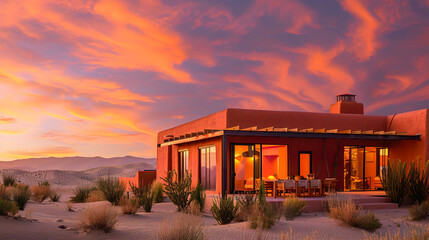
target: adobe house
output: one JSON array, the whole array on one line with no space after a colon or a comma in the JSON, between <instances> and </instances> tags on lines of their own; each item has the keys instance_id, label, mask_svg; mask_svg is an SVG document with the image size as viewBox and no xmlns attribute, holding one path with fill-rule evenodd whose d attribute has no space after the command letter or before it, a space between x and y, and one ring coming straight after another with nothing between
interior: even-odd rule
<instances>
[{"instance_id":1,"label":"adobe house","mask_svg":"<svg viewBox=\"0 0 429 240\"><path fill-rule=\"evenodd\" d=\"M337 189L347 191L376 190L380 185L380 170L387 166L388 159L400 159L406 161L418 161L423 162L428 159L428 109L396 114L388 116L378 116L364 115L364 105L355 101L355 95L344 94L337 96L337 100L330 108L330 113L325 113L236 109L227 109L158 133L157 146L157 178L165 177L167 171L176 170L181 177L185 171L191 172L194 186L200 181L210 193L230 193L239 192L253 187L255 179L268 179L272 178L285 179L291 176L306 176L312 173L317 179L336 178L338 182Z\"/></svg>"}]
</instances>

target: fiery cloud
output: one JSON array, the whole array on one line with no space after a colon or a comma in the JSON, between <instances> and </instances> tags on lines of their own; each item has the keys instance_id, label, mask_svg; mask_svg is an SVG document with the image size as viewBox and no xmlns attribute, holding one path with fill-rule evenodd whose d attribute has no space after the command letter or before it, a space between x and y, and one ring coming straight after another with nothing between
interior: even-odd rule
<instances>
[{"instance_id":1,"label":"fiery cloud","mask_svg":"<svg viewBox=\"0 0 429 240\"><path fill-rule=\"evenodd\" d=\"M77 155L88 156L100 155L107 157L132 154L147 157L155 157L156 132L229 107L303 111L326 111L337 94L348 92L357 94L358 101L364 102L368 114L390 114L427 107L429 102L429 57L429 6L428 1L402 1L384 0L376 1L338 0L305 2L296 0L221 1L217 2L188 0L180 1L83 0L69 1L37 0L31 1L8 0L0 2L0 141L0 160L12 160L16 158Z\"/></svg>"}]
</instances>

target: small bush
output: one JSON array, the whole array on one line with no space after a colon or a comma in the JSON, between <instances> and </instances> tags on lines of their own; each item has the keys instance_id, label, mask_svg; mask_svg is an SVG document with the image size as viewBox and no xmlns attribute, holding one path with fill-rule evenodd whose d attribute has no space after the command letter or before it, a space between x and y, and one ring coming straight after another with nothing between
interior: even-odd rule
<instances>
[{"instance_id":1,"label":"small bush","mask_svg":"<svg viewBox=\"0 0 429 240\"><path fill-rule=\"evenodd\" d=\"M7 216L14 216L19 212L19 208L18 207L14 201L8 200L0 199L0 215Z\"/></svg>"},{"instance_id":2,"label":"small bush","mask_svg":"<svg viewBox=\"0 0 429 240\"><path fill-rule=\"evenodd\" d=\"M153 182L152 188L151 190L154 197L155 203L159 203L163 202L164 198L163 197L163 184L160 182L155 182L154 184Z\"/></svg>"},{"instance_id":3,"label":"small bush","mask_svg":"<svg viewBox=\"0 0 429 240\"><path fill-rule=\"evenodd\" d=\"M10 188L5 187L7 186L1 185L0 186L0 199L9 200L11 200L12 194L10 190Z\"/></svg>"},{"instance_id":4,"label":"small bush","mask_svg":"<svg viewBox=\"0 0 429 240\"><path fill-rule=\"evenodd\" d=\"M154 204L154 197L151 191L151 185L144 186L139 188L132 183L130 181L129 185L130 183L131 190L138 201L139 202L139 206L142 206L145 212L150 212Z\"/></svg>"},{"instance_id":5,"label":"small bush","mask_svg":"<svg viewBox=\"0 0 429 240\"><path fill-rule=\"evenodd\" d=\"M16 186L12 188L12 193L13 197L12 198L16 203L19 209L20 210L24 210L25 207L27 203L30 199L32 195L32 193L28 185L22 184L17 184Z\"/></svg>"},{"instance_id":6,"label":"small bush","mask_svg":"<svg viewBox=\"0 0 429 240\"><path fill-rule=\"evenodd\" d=\"M292 220L296 217L301 215L303 209L307 206L307 202L299 199L297 198L287 198L283 203L284 214L287 221L288 220Z\"/></svg>"},{"instance_id":7,"label":"small bush","mask_svg":"<svg viewBox=\"0 0 429 240\"><path fill-rule=\"evenodd\" d=\"M85 231L91 231L98 230L103 231L107 233L113 230L117 224L117 220L116 218L117 214L115 210L110 206L102 205L104 206L99 206L90 208L84 212L80 218L80 227Z\"/></svg>"},{"instance_id":8,"label":"small bush","mask_svg":"<svg viewBox=\"0 0 429 240\"><path fill-rule=\"evenodd\" d=\"M6 187L14 186L16 183L16 177L13 175L3 175L3 185Z\"/></svg>"},{"instance_id":9,"label":"small bush","mask_svg":"<svg viewBox=\"0 0 429 240\"><path fill-rule=\"evenodd\" d=\"M55 190L51 190L51 192L49 196L50 200L53 202L58 202L60 200L61 196L61 194L60 194L56 191Z\"/></svg>"},{"instance_id":10,"label":"small bush","mask_svg":"<svg viewBox=\"0 0 429 240\"><path fill-rule=\"evenodd\" d=\"M256 198L252 195L254 194L246 194L242 196L239 196L237 199L237 204L239 207L239 209L236 217L235 220L239 222L247 221L249 216L250 216L253 209L257 202L256 203Z\"/></svg>"},{"instance_id":11,"label":"small bush","mask_svg":"<svg viewBox=\"0 0 429 240\"><path fill-rule=\"evenodd\" d=\"M382 226L378 219L376 218L374 214L369 212L364 215L362 209L357 207L355 203L350 199L338 199L335 201L336 205L334 206L329 206L329 212L328 216L335 219L340 221L348 226L360 228L370 231L374 231Z\"/></svg>"},{"instance_id":12,"label":"small bush","mask_svg":"<svg viewBox=\"0 0 429 240\"><path fill-rule=\"evenodd\" d=\"M83 203L87 201L90 195L94 188L92 187L76 187L73 191L74 196L71 198L72 202L77 203Z\"/></svg>"},{"instance_id":13,"label":"small bush","mask_svg":"<svg viewBox=\"0 0 429 240\"><path fill-rule=\"evenodd\" d=\"M191 193L191 202L195 202L197 207L198 205L201 213L203 211L205 206L206 194L204 189L200 183L198 183L196 187Z\"/></svg>"},{"instance_id":14,"label":"small bush","mask_svg":"<svg viewBox=\"0 0 429 240\"><path fill-rule=\"evenodd\" d=\"M180 180L177 174L174 170L169 172L168 172L166 177L161 179L165 181L164 188L165 193L177 208L178 212L186 211L191 201L190 200L192 178L191 174L186 173Z\"/></svg>"},{"instance_id":15,"label":"small bush","mask_svg":"<svg viewBox=\"0 0 429 240\"><path fill-rule=\"evenodd\" d=\"M128 198L124 197L120 200L120 204L122 212L122 213L127 215L128 214L135 214L137 211L139 207L139 203L138 199L134 198Z\"/></svg>"},{"instance_id":16,"label":"small bush","mask_svg":"<svg viewBox=\"0 0 429 240\"><path fill-rule=\"evenodd\" d=\"M167 218L160 226L157 232L157 239L160 240L203 240L207 239L203 231L203 222L201 218L190 215L183 214L173 216L171 220Z\"/></svg>"},{"instance_id":17,"label":"small bush","mask_svg":"<svg viewBox=\"0 0 429 240\"><path fill-rule=\"evenodd\" d=\"M248 218L250 228L254 229L258 228L267 229L271 228L275 223L276 218L277 220L282 215L278 214L282 211L277 211L271 204L267 203L265 195L265 186L264 182L261 182L259 192L257 196L257 202L252 211L250 216Z\"/></svg>"},{"instance_id":18,"label":"small bush","mask_svg":"<svg viewBox=\"0 0 429 240\"><path fill-rule=\"evenodd\" d=\"M224 196L226 197L217 197L213 198L213 202L212 204L211 211L214 217L219 224L222 225L230 223L235 217L238 210L238 206L234 205L234 201L233 197L228 197Z\"/></svg>"},{"instance_id":19,"label":"small bush","mask_svg":"<svg viewBox=\"0 0 429 240\"><path fill-rule=\"evenodd\" d=\"M422 204L417 203L408 209L412 220L419 221L419 220L427 218L429 215L429 202L428 200L421 203Z\"/></svg>"},{"instance_id":20,"label":"small bush","mask_svg":"<svg viewBox=\"0 0 429 240\"><path fill-rule=\"evenodd\" d=\"M33 200L38 203L41 203L49 197L50 193L50 186L44 185L36 185L31 187L31 191L33 192Z\"/></svg>"},{"instance_id":21,"label":"small bush","mask_svg":"<svg viewBox=\"0 0 429 240\"><path fill-rule=\"evenodd\" d=\"M417 165L418 163L413 162L409 171L409 198L414 202L418 202L419 204L428 199L429 199L429 161L427 161L422 170L419 165L418 167Z\"/></svg>"},{"instance_id":22,"label":"small bush","mask_svg":"<svg viewBox=\"0 0 429 240\"><path fill-rule=\"evenodd\" d=\"M381 181L385 192L387 197L389 198L392 203L397 203L399 207L407 195L409 190L409 180L412 174L411 170L407 175L407 166L406 162L402 162L397 160L390 159L388 163L388 168L382 168L382 176Z\"/></svg>"},{"instance_id":23,"label":"small bush","mask_svg":"<svg viewBox=\"0 0 429 240\"><path fill-rule=\"evenodd\" d=\"M107 178L100 178L97 182L97 188L100 192L103 199L108 201L114 205L118 205L120 200L124 194L126 190L126 184L118 180L120 179L108 176Z\"/></svg>"}]
</instances>

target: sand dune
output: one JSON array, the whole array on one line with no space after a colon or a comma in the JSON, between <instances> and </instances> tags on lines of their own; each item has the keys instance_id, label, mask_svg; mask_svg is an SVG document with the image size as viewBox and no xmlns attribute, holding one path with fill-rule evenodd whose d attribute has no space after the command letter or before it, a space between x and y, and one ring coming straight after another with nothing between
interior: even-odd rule
<instances>
[{"instance_id":1,"label":"sand dune","mask_svg":"<svg viewBox=\"0 0 429 240\"><path fill-rule=\"evenodd\" d=\"M138 170L151 170L156 168L152 165L145 162L141 162L139 163L135 163L116 166L104 166L81 171L67 170L51 170L27 171L16 169L4 169L0 170L0 175L9 174L16 176L19 182L30 185L34 185L42 181L49 181L54 187L65 188L71 188L78 186L93 184L96 179L110 175L110 176L121 177L131 177L135 175Z\"/></svg>"},{"instance_id":2,"label":"sand dune","mask_svg":"<svg viewBox=\"0 0 429 240\"><path fill-rule=\"evenodd\" d=\"M0 161L0 169L16 169L28 171L53 170L69 170L82 171L88 169L100 167L105 166L115 166L127 164L140 163L144 162L151 165L155 168L156 164L156 158L141 158L132 156L116 157L112 158L94 157L76 157L68 157L58 158L54 157L44 158L37 158L23 159L11 161Z\"/></svg>"}]
</instances>

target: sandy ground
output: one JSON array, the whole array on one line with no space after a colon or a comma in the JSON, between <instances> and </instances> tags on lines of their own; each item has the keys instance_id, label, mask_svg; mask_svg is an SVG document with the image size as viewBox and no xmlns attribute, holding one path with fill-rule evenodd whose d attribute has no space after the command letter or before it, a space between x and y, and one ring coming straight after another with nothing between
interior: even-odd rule
<instances>
[{"instance_id":1,"label":"sandy ground","mask_svg":"<svg viewBox=\"0 0 429 240\"><path fill-rule=\"evenodd\" d=\"M169 202L155 204L151 213L139 212L135 215L126 215L118 214L118 226L113 232L106 234L102 232L86 233L79 230L78 219L84 210L95 205L108 204L104 202L73 204L75 211L71 212L66 210L66 201L71 194L63 194L62 201L57 203L45 202L41 204L30 202L21 214L24 218L19 219L0 217L0 239L59 239L63 240L70 239L156 239L156 233L161 223L170 216L177 214L175 206ZM270 239L280 239L282 232L289 233L291 227L296 240L306 235L311 235L316 239L363 239L366 232L360 229L342 226L322 213L319 213L306 213L292 221L286 221L283 216L268 233ZM233 223L221 226L217 224L210 212L205 212L202 218L205 226L204 230L209 239L254 239L257 231L249 229L247 223ZM429 224L429 220L415 222L408 220L408 210L404 208L389 210L377 210L373 211L380 220L384 226L376 232L378 233L402 231L407 231L409 225L416 224ZM63 224L69 228L63 230L57 227Z\"/></svg>"}]
</instances>

